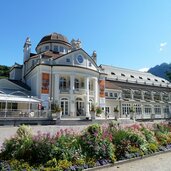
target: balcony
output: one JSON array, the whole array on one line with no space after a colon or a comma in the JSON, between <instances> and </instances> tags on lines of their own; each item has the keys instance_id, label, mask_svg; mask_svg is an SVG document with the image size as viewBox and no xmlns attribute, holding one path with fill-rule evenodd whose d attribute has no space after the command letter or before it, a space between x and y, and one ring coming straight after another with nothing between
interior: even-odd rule
<instances>
[{"instance_id":1,"label":"balcony","mask_svg":"<svg viewBox=\"0 0 171 171\"><path fill-rule=\"evenodd\" d=\"M145 93L144 95L144 99L147 100L152 100L152 98L151 93Z\"/></svg>"},{"instance_id":2,"label":"balcony","mask_svg":"<svg viewBox=\"0 0 171 171\"><path fill-rule=\"evenodd\" d=\"M61 88L60 91L60 93L64 94L67 93L68 94L70 89L68 88Z\"/></svg>"},{"instance_id":3,"label":"balcony","mask_svg":"<svg viewBox=\"0 0 171 171\"><path fill-rule=\"evenodd\" d=\"M74 89L73 92L75 94L80 94L81 95L82 94L86 94L86 89L80 88L76 88L78 89Z\"/></svg>"},{"instance_id":4,"label":"balcony","mask_svg":"<svg viewBox=\"0 0 171 171\"><path fill-rule=\"evenodd\" d=\"M125 99L126 98L127 99L131 99L131 94L122 94L122 98Z\"/></svg>"},{"instance_id":5,"label":"balcony","mask_svg":"<svg viewBox=\"0 0 171 171\"><path fill-rule=\"evenodd\" d=\"M95 94L93 90L90 90L89 93L90 96L94 96L94 94Z\"/></svg>"},{"instance_id":6,"label":"balcony","mask_svg":"<svg viewBox=\"0 0 171 171\"><path fill-rule=\"evenodd\" d=\"M141 92L134 92L134 99L136 99L141 100L142 98Z\"/></svg>"}]
</instances>

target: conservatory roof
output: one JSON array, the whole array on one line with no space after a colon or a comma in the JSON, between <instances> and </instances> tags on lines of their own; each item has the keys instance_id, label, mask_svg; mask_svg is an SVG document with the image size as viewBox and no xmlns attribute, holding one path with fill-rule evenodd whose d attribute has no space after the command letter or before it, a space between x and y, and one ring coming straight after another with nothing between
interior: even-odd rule
<instances>
[{"instance_id":1,"label":"conservatory roof","mask_svg":"<svg viewBox=\"0 0 171 171\"><path fill-rule=\"evenodd\" d=\"M30 97L17 96L4 94L0 94L0 101L3 102L7 102L5 101L12 102L18 102L33 103L38 103L41 101L39 99L29 98Z\"/></svg>"}]
</instances>

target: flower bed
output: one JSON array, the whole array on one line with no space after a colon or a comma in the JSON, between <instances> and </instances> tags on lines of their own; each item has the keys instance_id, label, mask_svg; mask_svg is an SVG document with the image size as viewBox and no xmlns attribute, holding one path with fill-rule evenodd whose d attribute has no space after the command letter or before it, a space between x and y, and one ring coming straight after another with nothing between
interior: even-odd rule
<instances>
[{"instance_id":1,"label":"flower bed","mask_svg":"<svg viewBox=\"0 0 171 171\"><path fill-rule=\"evenodd\" d=\"M112 163L123 160L139 157L141 157L161 151L166 151L171 148L171 126L165 123L149 125L137 124L122 128L113 122L112 122L107 125L103 125L93 124L79 134L71 130L61 130L52 136L49 134L43 134L39 132L34 136L30 127L22 126L18 129L16 135L10 139L5 141L0 153L0 170L19 171L25 170L30 171L34 170L49 171L60 171L64 170L69 171L76 171Z\"/></svg>"}]
</instances>

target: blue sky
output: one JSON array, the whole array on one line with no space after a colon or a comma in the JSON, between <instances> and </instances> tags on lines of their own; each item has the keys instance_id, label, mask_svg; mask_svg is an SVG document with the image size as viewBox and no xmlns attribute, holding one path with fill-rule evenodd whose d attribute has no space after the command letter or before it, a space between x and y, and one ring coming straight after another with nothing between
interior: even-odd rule
<instances>
[{"instance_id":1,"label":"blue sky","mask_svg":"<svg viewBox=\"0 0 171 171\"><path fill-rule=\"evenodd\" d=\"M164 62L170 63L171 51L171 0L86 0L71 0L73 1L65 0L28 0L30 1L17 0L13 1L9 0L1 0L0 5L0 54L1 64L10 66L17 62L21 64L23 60L23 45L27 36L31 38L33 53L36 46L42 37L52 32L57 32L67 36L70 42L72 38L81 39L83 49L91 55L94 49L97 53L98 64L106 64L119 67L134 69L136 70L147 67L148 68Z\"/></svg>"}]
</instances>

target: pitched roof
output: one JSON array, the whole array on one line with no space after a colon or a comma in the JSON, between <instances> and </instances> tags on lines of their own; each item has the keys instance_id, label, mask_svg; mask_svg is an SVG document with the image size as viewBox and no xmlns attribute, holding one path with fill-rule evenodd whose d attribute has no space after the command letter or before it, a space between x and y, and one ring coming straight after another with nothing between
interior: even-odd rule
<instances>
[{"instance_id":1,"label":"pitched roof","mask_svg":"<svg viewBox=\"0 0 171 171\"><path fill-rule=\"evenodd\" d=\"M25 89L30 91L31 89L28 85L19 80L14 80L8 79L8 80L17 85Z\"/></svg>"},{"instance_id":2,"label":"pitched roof","mask_svg":"<svg viewBox=\"0 0 171 171\"><path fill-rule=\"evenodd\" d=\"M171 87L171 83L168 81L162 78L152 75L151 73L138 71L129 69L127 69L116 67L105 65L101 65L101 67L103 70L107 75L107 79L120 81L122 82L126 82L140 84L152 85L156 86L169 87L167 86Z\"/></svg>"}]
</instances>

